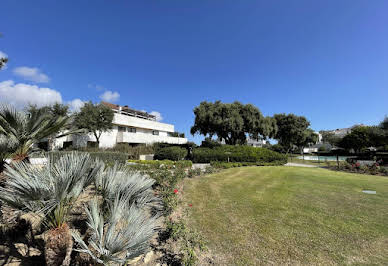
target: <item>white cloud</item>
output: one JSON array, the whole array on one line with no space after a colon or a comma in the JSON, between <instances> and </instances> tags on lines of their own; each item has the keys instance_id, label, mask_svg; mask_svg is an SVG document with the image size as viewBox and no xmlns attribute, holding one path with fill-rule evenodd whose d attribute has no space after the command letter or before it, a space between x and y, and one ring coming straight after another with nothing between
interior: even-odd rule
<instances>
[{"instance_id":1,"label":"white cloud","mask_svg":"<svg viewBox=\"0 0 388 266\"><path fill-rule=\"evenodd\" d=\"M13 70L13 73L18 76L22 77L23 79L39 83L48 83L50 80L48 76L40 71L38 68L33 68L22 66L24 67L18 67Z\"/></svg>"},{"instance_id":2,"label":"white cloud","mask_svg":"<svg viewBox=\"0 0 388 266\"><path fill-rule=\"evenodd\" d=\"M62 104L62 98L61 93L57 91L49 88L42 88L35 85L31 85L22 83L15 84L15 82L11 80L0 82L0 97L1 101L11 104L18 108L22 108L28 104L36 104L38 107L53 104L57 102Z\"/></svg>"},{"instance_id":3,"label":"white cloud","mask_svg":"<svg viewBox=\"0 0 388 266\"><path fill-rule=\"evenodd\" d=\"M85 102L77 98L67 103L69 105L70 109L70 111L74 112L78 112L83 106L85 103Z\"/></svg>"},{"instance_id":4,"label":"white cloud","mask_svg":"<svg viewBox=\"0 0 388 266\"><path fill-rule=\"evenodd\" d=\"M121 95L117 92L113 92L108 90L109 91L106 91L102 94L100 95L100 99L104 100L102 101L111 102L115 102L119 100L120 96Z\"/></svg>"},{"instance_id":5,"label":"white cloud","mask_svg":"<svg viewBox=\"0 0 388 266\"><path fill-rule=\"evenodd\" d=\"M162 121L163 119L163 118L160 112L155 111L151 111L153 112L150 112L150 114L155 116L156 117L156 121Z\"/></svg>"}]
</instances>

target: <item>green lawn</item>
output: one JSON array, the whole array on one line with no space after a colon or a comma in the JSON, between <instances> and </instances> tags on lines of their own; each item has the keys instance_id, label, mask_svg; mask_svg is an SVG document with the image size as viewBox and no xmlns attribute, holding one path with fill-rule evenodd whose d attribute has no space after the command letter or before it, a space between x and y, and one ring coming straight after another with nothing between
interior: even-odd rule
<instances>
[{"instance_id":1,"label":"green lawn","mask_svg":"<svg viewBox=\"0 0 388 266\"><path fill-rule=\"evenodd\" d=\"M286 167L246 167L229 169L215 174L193 179L186 179L184 186L185 204L194 204L189 210L189 224L198 230L204 237L215 256L230 265L289 264L319 264L323 265L342 264L388 264L388 177L383 177L344 173L318 168ZM377 190L377 195L362 194L361 189Z\"/></svg>"}]
</instances>

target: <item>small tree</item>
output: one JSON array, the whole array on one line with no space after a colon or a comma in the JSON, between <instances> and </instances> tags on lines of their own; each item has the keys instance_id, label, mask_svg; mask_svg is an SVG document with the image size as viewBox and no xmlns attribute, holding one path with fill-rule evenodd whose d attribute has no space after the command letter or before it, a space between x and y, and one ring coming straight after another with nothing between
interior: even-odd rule
<instances>
[{"instance_id":1,"label":"small tree","mask_svg":"<svg viewBox=\"0 0 388 266\"><path fill-rule=\"evenodd\" d=\"M99 146L101 134L108 131L112 128L112 123L114 115L113 110L106 106L102 104L98 104L96 105L91 102L87 102L81 109L80 112L75 115L74 123L77 128L81 129L85 129L92 133L95 136L98 147Z\"/></svg>"},{"instance_id":2,"label":"small tree","mask_svg":"<svg viewBox=\"0 0 388 266\"><path fill-rule=\"evenodd\" d=\"M310 124L306 118L302 116L297 116L293 114L275 114L274 119L276 120L277 130L275 137L278 141L280 145L281 145L285 148L287 155L295 146L300 147L304 142L306 138L306 131Z\"/></svg>"}]
</instances>

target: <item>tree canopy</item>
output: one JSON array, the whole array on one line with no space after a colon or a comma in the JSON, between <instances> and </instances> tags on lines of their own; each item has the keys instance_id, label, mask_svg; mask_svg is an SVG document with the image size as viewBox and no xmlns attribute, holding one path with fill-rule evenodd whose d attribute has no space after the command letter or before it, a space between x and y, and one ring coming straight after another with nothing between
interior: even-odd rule
<instances>
[{"instance_id":1,"label":"tree canopy","mask_svg":"<svg viewBox=\"0 0 388 266\"><path fill-rule=\"evenodd\" d=\"M93 104L92 102L88 102L83 106L79 112L75 116L74 120L74 124L77 128L81 129L85 129L92 133L95 136L97 144L99 145L100 138L102 133L108 131L112 128L112 123L114 115L112 109L102 104Z\"/></svg>"},{"instance_id":2,"label":"tree canopy","mask_svg":"<svg viewBox=\"0 0 388 266\"><path fill-rule=\"evenodd\" d=\"M294 147L300 147L306 145L306 141L310 141L312 137L311 134L312 130L307 128L310 126L309 120L302 116L297 116L293 114L286 114L275 114L274 117L277 127L277 132L274 137L280 145L284 147L287 153Z\"/></svg>"},{"instance_id":3,"label":"tree canopy","mask_svg":"<svg viewBox=\"0 0 388 266\"><path fill-rule=\"evenodd\" d=\"M204 101L194 109L195 119L194 125L191 129L191 134L195 135L197 133L211 138L216 136L227 144L233 145L246 143L247 136L248 136L254 139L263 139L274 136L276 132L276 123L271 117L264 117L258 108L251 104L247 104L245 105L236 101L232 103L222 103L221 101L211 102Z\"/></svg>"}]
</instances>

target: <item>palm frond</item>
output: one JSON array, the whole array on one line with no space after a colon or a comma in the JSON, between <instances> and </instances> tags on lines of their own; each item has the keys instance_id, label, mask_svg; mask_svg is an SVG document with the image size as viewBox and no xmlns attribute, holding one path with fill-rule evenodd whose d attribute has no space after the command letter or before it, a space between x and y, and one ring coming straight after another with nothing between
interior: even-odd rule
<instances>
[{"instance_id":1,"label":"palm frond","mask_svg":"<svg viewBox=\"0 0 388 266\"><path fill-rule=\"evenodd\" d=\"M33 145L43 139L57 134L67 126L70 120L68 116L51 116L42 110L38 110L29 114L15 109L15 108L8 105L2 105L0 108L0 135L3 135L9 139L13 139L17 143L17 147L14 152L19 155L21 154L27 156L32 152ZM70 135L72 132L69 132Z\"/></svg>"}]
</instances>

